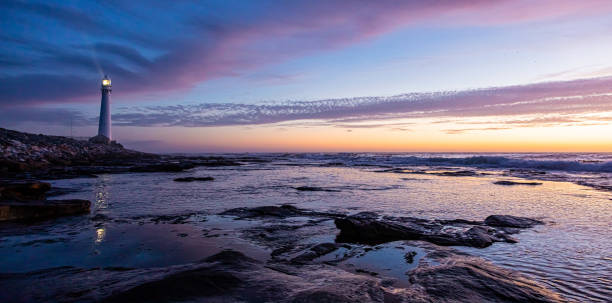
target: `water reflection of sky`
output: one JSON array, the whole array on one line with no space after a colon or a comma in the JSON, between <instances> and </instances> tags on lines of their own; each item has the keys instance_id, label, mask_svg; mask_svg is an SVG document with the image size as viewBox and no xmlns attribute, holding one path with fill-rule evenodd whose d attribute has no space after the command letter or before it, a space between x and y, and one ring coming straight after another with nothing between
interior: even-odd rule
<instances>
[{"instance_id":1,"label":"water reflection of sky","mask_svg":"<svg viewBox=\"0 0 612 303\"><path fill-rule=\"evenodd\" d=\"M95 203L93 208L95 212L109 208L110 191L111 183L112 183L113 175L102 175L95 180L97 181L94 186L95 198Z\"/></svg>"},{"instance_id":2,"label":"water reflection of sky","mask_svg":"<svg viewBox=\"0 0 612 303\"><path fill-rule=\"evenodd\" d=\"M10 268L17 271L67 265L80 266L161 266L199 260L225 245L211 242L204 231L218 228L214 216L206 215L207 221L193 220L186 224L118 223L134 217L168 214L181 214L197 212L216 213L231 208L291 203L304 208L345 212L374 211L400 216L481 220L491 214L506 214L541 218L550 223L518 235L519 243L512 245L498 243L486 249L467 250L502 265L518 269L561 292L579 294L585 294L590 289L606 289L604 281L612 280L612 264L609 260L612 247L609 238L611 217L610 194L570 183L544 181L542 186L499 186L492 183L501 179L511 179L498 174L478 177L444 177L429 175L385 173L374 172L377 168L285 166L270 163L234 168L201 168L181 173L163 173L103 175L96 179L53 180L54 185L64 187L80 187L84 190L61 198L83 198L95 201L91 215L54 225L46 237L66 237L66 232L78 232L67 242L12 247L13 243L30 241L41 235L28 235L0 243L0 256L12 255ZM172 180L180 176L214 176L215 182L178 183ZM295 190L296 186L312 186L339 189L332 192L302 192ZM112 220L91 222L88 218L100 212ZM230 220L231 228L238 229L241 222ZM235 230L214 233L236 235ZM400 251L390 250L391 254L399 256Z\"/></svg>"}]
</instances>

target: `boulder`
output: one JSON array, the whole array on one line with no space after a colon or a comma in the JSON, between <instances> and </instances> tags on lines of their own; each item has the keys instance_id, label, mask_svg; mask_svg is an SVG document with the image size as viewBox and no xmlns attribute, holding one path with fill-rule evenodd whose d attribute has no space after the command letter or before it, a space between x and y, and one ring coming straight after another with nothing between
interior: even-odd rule
<instances>
[{"instance_id":1,"label":"boulder","mask_svg":"<svg viewBox=\"0 0 612 303\"><path fill-rule=\"evenodd\" d=\"M422 236L428 232L424 227L417 224L405 223L399 223L383 220L353 216L343 218L337 218L334 222L337 228L340 229L340 233L337 237L336 241L341 242L347 242L371 244L376 244L400 240L417 240L422 238Z\"/></svg>"},{"instance_id":2,"label":"boulder","mask_svg":"<svg viewBox=\"0 0 612 303\"><path fill-rule=\"evenodd\" d=\"M536 225L544 224L544 222L530 218L513 216L509 215L491 215L485 219L484 223L489 226L501 227L522 228L530 228Z\"/></svg>"},{"instance_id":3,"label":"boulder","mask_svg":"<svg viewBox=\"0 0 612 303\"><path fill-rule=\"evenodd\" d=\"M212 177L182 177L180 178L175 178L174 181L177 182L185 182L202 181L212 181L215 179Z\"/></svg>"}]
</instances>

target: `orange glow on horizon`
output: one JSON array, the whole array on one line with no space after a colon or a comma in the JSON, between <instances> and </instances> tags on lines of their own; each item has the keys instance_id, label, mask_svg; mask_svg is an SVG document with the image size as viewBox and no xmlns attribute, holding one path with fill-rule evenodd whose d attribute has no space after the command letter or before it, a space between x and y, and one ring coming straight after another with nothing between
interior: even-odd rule
<instances>
[{"instance_id":1,"label":"orange glow on horizon","mask_svg":"<svg viewBox=\"0 0 612 303\"><path fill-rule=\"evenodd\" d=\"M612 152L612 142L609 138L612 133L612 126L608 123L583 123L583 125L562 125L539 127L521 127L503 128L478 125L479 129L464 122L434 123L430 121L411 121L403 128L382 125L371 127L330 126L313 123L301 125L294 123L290 126L279 124L269 125L192 128L180 127L159 127L154 130L131 127L129 133L142 133L142 138L154 132L167 148L160 147L160 151L200 152L388 152Z\"/></svg>"}]
</instances>

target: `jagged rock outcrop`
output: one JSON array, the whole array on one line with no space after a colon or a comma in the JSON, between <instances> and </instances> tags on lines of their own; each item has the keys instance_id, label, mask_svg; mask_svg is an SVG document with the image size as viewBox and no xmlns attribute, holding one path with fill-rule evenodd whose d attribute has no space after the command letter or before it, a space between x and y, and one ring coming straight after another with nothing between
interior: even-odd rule
<instances>
[{"instance_id":1,"label":"jagged rock outcrop","mask_svg":"<svg viewBox=\"0 0 612 303\"><path fill-rule=\"evenodd\" d=\"M113 162L119 164L127 159L131 160L160 158L159 156L126 149L119 144L100 144L58 136L50 136L39 134L31 134L0 128L0 175L13 173L37 171L58 167L107 164Z\"/></svg>"},{"instance_id":2,"label":"jagged rock outcrop","mask_svg":"<svg viewBox=\"0 0 612 303\"><path fill-rule=\"evenodd\" d=\"M94 137L92 140L77 140L70 138L58 136L37 135L0 128L0 177L16 179L30 178L45 179L59 179L81 177L96 177L96 174L136 172L179 172L199 166L213 167L228 166L238 166L244 163L265 161L252 157L238 157L230 159L222 157L184 156L168 156L146 153L127 149L118 143Z\"/></svg>"}]
</instances>

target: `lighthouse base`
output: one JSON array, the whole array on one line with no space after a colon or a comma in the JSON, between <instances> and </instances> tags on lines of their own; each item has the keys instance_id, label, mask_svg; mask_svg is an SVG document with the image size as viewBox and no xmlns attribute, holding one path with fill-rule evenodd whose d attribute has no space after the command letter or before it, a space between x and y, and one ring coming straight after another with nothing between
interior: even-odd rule
<instances>
[{"instance_id":1,"label":"lighthouse base","mask_svg":"<svg viewBox=\"0 0 612 303\"><path fill-rule=\"evenodd\" d=\"M99 144L110 144L111 142L111 140L105 136L103 135L99 135L92 137L88 140L90 143Z\"/></svg>"}]
</instances>

